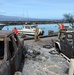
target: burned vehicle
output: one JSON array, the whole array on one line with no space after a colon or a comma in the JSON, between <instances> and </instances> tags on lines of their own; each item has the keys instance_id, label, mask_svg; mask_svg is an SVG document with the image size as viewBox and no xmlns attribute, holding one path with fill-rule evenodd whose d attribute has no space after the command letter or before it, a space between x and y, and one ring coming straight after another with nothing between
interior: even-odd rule
<instances>
[{"instance_id":1,"label":"burned vehicle","mask_svg":"<svg viewBox=\"0 0 74 75\"><path fill-rule=\"evenodd\" d=\"M59 41L55 42L55 47L58 52L61 52L69 58L74 58L74 30L70 29L72 30L68 30L64 29L65 30L61 30L60 35Z\"/></svg>"},{"instance_id":2,"label":"burned vehicle","mask_svg":"<svg viewBox=\"0 0 74 75\"><path fill-rule=\"evenodd\" d=\"M23 46L19 39L15 33L10 31L0 31L0 75L14 75L15 71L17 71L19 68L22 58L23 50Z\"/></svg>"}]
</instances>

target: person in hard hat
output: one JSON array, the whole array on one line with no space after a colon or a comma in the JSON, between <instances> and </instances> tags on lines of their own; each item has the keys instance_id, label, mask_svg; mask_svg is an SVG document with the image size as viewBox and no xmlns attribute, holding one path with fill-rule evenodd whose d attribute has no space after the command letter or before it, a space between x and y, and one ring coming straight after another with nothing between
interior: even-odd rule
<instances>
[{"instance_id":1,"label":"person in hard hat","mask_svg":"<svg viewBox=\"0 0 74 75\"><path fill-rule=\"evenodd\" d=\"M18 31L16 27L14 27L13 32L15 32L18 36Z\"/></svg>"}]
</instances>

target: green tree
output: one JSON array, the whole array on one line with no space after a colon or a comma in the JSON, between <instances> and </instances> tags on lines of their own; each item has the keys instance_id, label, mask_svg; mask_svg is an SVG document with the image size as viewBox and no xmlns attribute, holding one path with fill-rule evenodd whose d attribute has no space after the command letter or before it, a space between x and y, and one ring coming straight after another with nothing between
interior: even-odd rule
<instances>
[{"instance_id":1,"label":"green tree","mask_svg":"<svg viewBox=\"0 0 74 75\"><path fill-rule=\"evenodd\" d=\"M63 15L65 20L67 20L72 28L74 28L74 22L73 24L74 18L74 16L73 15L69 13L70 14L65 14Z\"/></svg>"}]
</instances>

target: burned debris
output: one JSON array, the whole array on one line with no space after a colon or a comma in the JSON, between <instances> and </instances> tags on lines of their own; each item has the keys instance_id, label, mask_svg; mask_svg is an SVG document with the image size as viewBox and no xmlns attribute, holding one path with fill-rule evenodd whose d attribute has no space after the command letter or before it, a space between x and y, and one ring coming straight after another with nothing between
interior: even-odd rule
<instances>
[{"instance_id":1,"label":"burned debris","mask_svg":"<svg viewBox=\"0 0 74 75\"><path fill-rule=\"evenodd\" d=\"M19 68L20 64L22 60L23 48L24 50L23 46L24 48L24 44L20 42L19 38L17 36L14 32L6 31L0 31L0 75L14 75L14 74Z\"/></svg>"},{"instance_id":2,"label":"burned debris","mask_svg":"<svg viewBox=\"0 0 74 75\"><path fill-rule=\"evenodd\" d=\"M43 48L45 48L49 49L54 47L55 45L55 41L52 39L49 44L45 44L44 43Z\"/></svg>"},{"instance_id":3,"label":"burned debris","mask_svg":"<svg viewBox=\"0 0 74 75\"><path fill-rule=\"evenodd\" d=\"M28 51L27 55L27 59L26 59L22 73L22 75L60 75L58 74L63 75L68 75L68 73L66 73L67 68L68 70L69 65L66 60L67 59L64 59L61 55L57 53L54 47L46 48L43 47L42 44L44 45L44 41L43 44L42 42L40 46L40 43L36 42L38 43L31 43L33 42L27 43L24 42L28 49L27 51ZM50 40L49 42L51 42Z\"/></svg>"},{"instance_id":4,"label":"burned debris","mask_svg":"<svg viewBox=\"0 0 74 75\"><path fill-rule=\"evenodd\" d=\"M74 58L74 30L61 30L60 35L59 41L55 42L55 48L56 48L58 52L61 52L69 58Z\"/></svg>"},{"instance_id":5,"label":"burned debris","mask_svg":"<svg viewBox=\"0 0 74 75\"><path fill-rule=\"evenodd\" d=\"M3 75L14 75L14 72L18 71L18 68L22 67L18 65L20 65L20 63L22 64L23 68L22 71L22 75L68 75L68 73L66 72L69 67L69 65L67 61L56 51L54 42L57 40L52 40L48 41L49 38L45 40L44 39L41 43L39 42L30 42L30 39L28 43L26 41L22 42L23 40L20 42L19 39L15 33L10 32L2 32L5 33L5 36L4 39L2 36L4 36L3 34L1 37L0 40L2 45L4 49L4 51L2 55L0 63L1 65L0 73ZM22 55L24 55L24 64L21 63L22 58ZM4 62L1 60L5 60ZM10 60L13 59L12 61ZM2 72L1 70L2 68ZM6 34L7 33L7 36ZM2 42L3 41L5 42ZM4 73L5 72L7 73Z\"/></svg>"}]
</instances>

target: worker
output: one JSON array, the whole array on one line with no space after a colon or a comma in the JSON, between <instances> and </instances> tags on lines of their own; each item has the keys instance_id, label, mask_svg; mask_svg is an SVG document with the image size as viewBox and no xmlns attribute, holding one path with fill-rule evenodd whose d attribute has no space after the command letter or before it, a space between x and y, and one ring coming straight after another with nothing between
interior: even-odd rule
<instances>
[{"instance_id":1,"label":"worker","mask_svg":"<svg viewBox=\"0 0 74 75\"><path fill-rule=\"evenodd\" d=\"M58 38L60 38L61 34L60 36L60 31L64 29L65 29L65 27L63 23L62 24L58 23ZM63 34L62 33L62 35L63 35Z\"/></svg>"},{"instance_id":2,"label":"worker","mask_svg":"<svg viewBox=\"0 0 74 75\"><path fill-rule=\"evenodd\" d=\"M65 29L65 27L63 23L61 25L61 29Z\"/></svg>"},{"instance_id":3,"label":"worker","mask_svg":"<svg viewBox=\"0 0 74 75\"><path fill-rule=\"evenodd\" d=\"M35 37L34 41L37 42L35 41L40 41L40 38L38 32L39 34L39 30L38 25L36 25L35 36Z\"/></svg>"},{"instance_id":4,"label":"worker","mask_svg":"<svg viewBox=\"0 0 74 75\"><path fill-rule=\"evenodd\" d=\"M13 32L15 32L18 36L18 31L16 27L14 27Z\"/></svg>"},{"instance_id":5,"label":"worker","mask_svg":"<svg viewBox=\"0 0 74 75\"><path fill-rule=\"evenodd\" d=\"M58 38L60 38L60 35L61 25L62 24L58 23Z\"/></svg>"}]
</instances>

